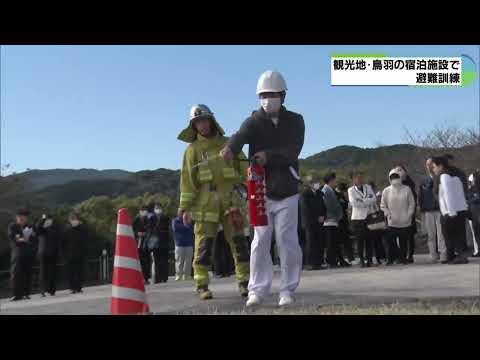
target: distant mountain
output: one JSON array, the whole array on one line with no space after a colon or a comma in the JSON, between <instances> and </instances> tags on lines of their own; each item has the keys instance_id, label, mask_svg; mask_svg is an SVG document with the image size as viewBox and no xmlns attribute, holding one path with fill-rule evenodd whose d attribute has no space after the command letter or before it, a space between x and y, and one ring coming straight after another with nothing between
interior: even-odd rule
<instances>
[{"instance_id":1,"label":"distant mountain","mask_svg":"<svg viewBox=\"0 0 480 360\"><path fill-rule=\"evenodd\" d=\"M114 197L123 195L128 196L138 196L147 192L152 193L161 193L177 199L179 186L180 170L161 169L132 172L120 170L101 170L87 169L73 170L65 169L43 170L33 170L16 175L23 183L23 190L16 194L0 194L0 208L10 204L25 203L25 200L42 199L50 206L73 205L86 200L91 197L104 195ZM375 181L380 187L386 185L388 181L388 172L397 162L406 164L415 181L419 181L424 174L424 159L426 155L431 153L426 149L420 148L410 145L400 144L373 148L362 148L344 145L327 150L300 160L301 170L330 170L345 174L354 169L362 169L367 171L367 178ZM467 171L474 167L479 167L480 161L480 149L470 147L454 151L460 164Z\"/></svg>"},{"instance_id":2,"label":"distant mountain","mask_svg":"<svg viewBox=\"0 0 480 360\"><path fill-rule=\"evenodd\" d=\"M313 155L301 161L301 165L310 168L327 168L336 169L353 168L376 162L381 158L383 160L386 156L391 163L400 162L405 162L413 156L418 153L418 148L414 146L400 144L396 145L373 148L359 148L359 147L343 145Z\"/></svg>"}]
</instances>

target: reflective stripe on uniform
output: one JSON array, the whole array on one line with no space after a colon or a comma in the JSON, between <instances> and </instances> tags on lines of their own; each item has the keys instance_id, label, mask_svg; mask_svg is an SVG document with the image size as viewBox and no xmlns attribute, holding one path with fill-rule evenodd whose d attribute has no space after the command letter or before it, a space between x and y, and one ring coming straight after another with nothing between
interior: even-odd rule
<instances>
[{"instance_id":1,"label":"reflective stripe on uniform","mask_svg":"<svg viewBox=\"0 0 480 360\"><path fill-rule=\"evenodd\" d=\"M233 178L236 176L234 168L224 168L222 169L224 178L228 179Z\"/></svg>"},{"instance_id":2,"label":"reflective stripe on uniform","mask_svg":"<svg viewBox=\"0 0 480 360\"><path fill-rule=\"evenodd\" d=\"M207 170L200 170L198 174L199 181L204 182L213 180L213 174L210 169L205 169Z\"/></svg>"},{"instance_id":3,"label":"reflective stripe on uniform","mask_svg":"<svg viewBox=\"0 0 480 360\"><path fill-rule=\"evenodd\" d=\"M180 197L180 201L183 202L190 202L194 200L195 194L193 193L188 193L182 192Z\"/></svg>"},{"instance_id":4,"label":"reflective stripe on uniform","mask_svg":"<svg viewBox=\"0 0 480 360\"><path fill-rule=\"evenodd\" d=\"M211 222L218 222L219 220L219 215L216 211L215 213L211 212L205 212L204 221Z\"/></svg>"},{"instance_id":5,"label":"reflective stripe on uniform","mask_svg":"<svg viewBox=\"0 0 480 360\"><path fill-rule=\"evenodd\" d=\"M192 219L196 221L202 221L202 212L193 212L192 215Z\"/></svg>"}]
</instances>

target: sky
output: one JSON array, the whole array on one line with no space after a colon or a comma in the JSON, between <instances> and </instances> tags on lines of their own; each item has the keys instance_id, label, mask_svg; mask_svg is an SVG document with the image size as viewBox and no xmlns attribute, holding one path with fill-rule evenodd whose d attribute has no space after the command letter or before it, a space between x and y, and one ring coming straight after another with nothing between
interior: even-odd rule
<instances>
[{"instance_id":1,"label":"sky","mask_svg":"<svg viewBox=\"0 0 480 360\"><path fill-rule=\"evenodd\" d=\"M256 91L257 78L267 69L279 70L286 79L288 90L285 104L288 109L303 114L306 126L305 142L301 156L306 157L338 145L353 145L361 147L375 147L379 144L387 145L405 142L404 128L422 132L444 123L478 128L480 119L479 110L480 99L478 81L469 87L449 88L430 88L358 86L338 87L330 86L330 56L334 53L384 53L390 56L458 56L465 53L479 63L480 46L320 46L203 46L97 46L1 46L1 164L11 163L10 171L22 172L27 169L80 168L139 170L163 168L177 169L181 167L181 161L186 144L177 140L178 133L188 125L189 110L193 104L202 103L209 105L228 135L236 131L251 112L259 107Z\"/></svg>"}]
</instances>

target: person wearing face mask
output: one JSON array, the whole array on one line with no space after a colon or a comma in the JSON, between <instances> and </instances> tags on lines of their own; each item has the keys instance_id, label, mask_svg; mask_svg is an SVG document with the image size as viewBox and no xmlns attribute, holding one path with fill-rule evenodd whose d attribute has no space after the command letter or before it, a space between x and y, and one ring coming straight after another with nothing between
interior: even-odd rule
<instances>
[{"instance_id":1,"label":"person wearing face mask","mask_svg":"<svg viewBox=\"0 0 480 360\"><path fill-rule=\"evenodd\" d=\"M402 184L401 173L395 168L389 173L389 177L391 185L383 190L381 202L381 209L384 213L387 220L388 229L386 237L387 247L387 265L392 265L394 260L393 255L394 248L392 244L398 237L400 246L400 263L405 265L408 264L407 255L407 245L409 238L411 224L411 220L415 210L416 202L411 189L406 185Z\"/></svg>"},{"instance_id":2,"label":"person wearing face mask","mask_svg":"<svg viewBox=\"0 0 480 360\"><path fill-rule=\"evenodd\" d=\"M326 214L326 210L323 198L323 194L320 183L317 177L311 177L307 180L311 184L303 192L301 196L301 209L302 213L301 217L306 239L304 255L307 270L320 270L324 269L324 262L325 244L323 224Z\"/></svg>"},{"instance_id":3,"label":"person wearing face mask","mask_svg":"<svg viewBox=\"0 0 480 360\"><path fill-rule=\"evenodd\" d=\"M211 299L213 295L209 288L209 273L212 263L212 252L219 224L223 227L225 239L229 246L235 262L235 271L240 295L245 298L248 294L249 264L248 245L244 234L246 199L246 192L247 162L244 154L240 152L238 158L225 160L219 155L220 150L224 147L228 140L213 113L206 105L200 104L191 107L189 125L179 134L178 139L189 144L184 154L180 183L180 200L179 209L184 211L184 222L188 224L195 220L195 243L193 267L194 271L194 279L200 299L205 300Z\"/></svg>"},{"instance_id":4,"label":"person wearing face mask","mask_svg":"<svg viewBox=\"0 0 480 360\"><path fill-rule=\"evenodd\" d=\"M266 207L269 225L255 227L255 233L251 248L251 275L249 285L249 298L246 305L251 306L260 304L270 293L273 271L271 258L269 253L273 231L277 234L276 240L279 252L282 273L281 277L279 306L288 306L294 302L294 293L300 281L302 266L302 254L298 239L299 167L298 159L304 143L305 127L303 116L287 110L284 105L287 89L285 80L279 72L268 70L261 75L257 85L257 94L260 99L260 108L244 121L239 130L231 138L220 154L226 160L230 160L239 153L245 144L249 144L249 158L254 158L258 164L265 167L266 179Z\"/></svg>"},{"instance_id":5,"label":"person wearing face mask","mask_svg":"<svg viewBox=\"0 0 480 360\"><path fill-rule=\"evenodd\" d=\"M56 292L56 267L58 258L60 242L59 231L58 227L54 220L52 215L48 215L44 214L40 220L36 223L35 230L38 241L38 255L40 267L40 274L41 294L43 298L47 292L52 296L54 296Z\"/></svg>"},{"instance_id":6,"label":"person wearing face mask","mask_svg":"<svg viewBox=\"0 0 480 360\"><path fill-rule=\"evenodd\" d=\"M325 220L323 226L325 230L325 234L327 251L327 262L329 268L348 267L351 265L345 261L343 255L341 240L339 236L339 225L344 214L343 209L335 191L336 183L336 173L328 173L324 178L325 185L322 189L326 210Z\"/></svg>"},{"instance_id":7,"label":"person wearing face mask","mask_svg":"<svg viewBox=\"0 0 480 360\"><path fill-rule=\"evenodd\" d=\"M467 255L466 228L466 219L468 207L462 181L456 170L450 167L447 158L443 157L435 157L433 160L433 170L439 179L439 193L438 197L441 215L442 231L444 237L447 250L447 259L441 264L464 264L468 263Z\"/></svg>"},{"instance_id":8,"label":"person wearing face mask","mask_svg":"<svg viewBox=\"0 0 480 360\"><path fill-rule=\"evenodd\" d=\"M339 238L343 248L343 251L349 262L354 261L353 246L350 235L348 216L349 201L348 196L348 187L346 183L339 183L335 191L342 208L343 212L343 216L339 223ZM352 264L344 262L349 266Z\"/></svg>"},{"instance_id":9,"label":"person wearing face mask","mask_svg":"<svg viewBox=\"0 0 480 360\"><path fill-rule=\"evenodd\" d=\"M469 209L469 223L471 231L473 236L473 240L474 250L473 257L480 257L480 191L480 170L476 170L475 172L470 175L468 180L469 184L468 189L467 198Z\"/></svg>"},{"instance_id":10,"label":"person wearing face mask","mask_svg":"<svg viewBox=\"0 0 480 360\"><path fill-rule=\"evenodd\" d=\"M359 171L355 171L352 176L353 186L348 189L348 196L350 204L352 208L351 222L353 232L357 241L357 250L359 257L361 267L369 267L373 265L372 257L373 259L374 239L372 232L367 228L367 217L376 211L376 198L375 193L370 185L364 183L363 173Z\"/></svg>"},{"instance_id":11,"label":"person wearing face mask","mask_svg":"<svg viewBox=\"0 0 480 360\"><path fill-rule=\"evenodd\" d=\"M32 261L34 244L35 238L35 234L32 228L28 223L29 211L25 209L19 209L16 214L15 222L8 225L8 236L11 252L11 279L13 292L13 296L9 301L18 301L24 299L29 299L31 284Z\"/></svg>"},{"instance_id":12,"label":"person wearing face mask","mask_svg":"<svg viewBox=\"0 0 480 360\"><path fill-rule=\"evenodd\" d=\"M81 220L79 216L76 212L70 214L63 238L63 249L67 270L70 290L72 294L78 293L82 293L84 270L87 250L86 243L88 240L88 233L86 225Z\"/></svg>"},{"instance_id":13,"label":"person wearing face mask","mask_svg":"<svg viewBox=\"0 0 480 360\"><path fill-rule=\"evenodd\" d=\"M416 205L412 216L411 225L409 231L407 245L407 263L414 263L415 241L415 234L417 233L416 212ZM405 165L401 164L394 167L399 174L401 178L402 184L409 187L415 200L415 204L417 204L417 195L415 182L412 179L408 174Z\"/></svg>"},{"instance_id":14,"label":"person wearing face mask","mask_svg":"<svg viewBox=\"0 0 480 360\"><path fill-rule=\"evenodd\" d=\"M138 214L133 221L132 226L134 234L137 244L138 253L143 276L144 278L145 284L148 284L151 277L151 268L152 264L151 257L148 247L148 243L149 237L152 233L152 229L154 222L151 215L149 218L149 211L147 206L142 206Z\"/></svg>"},{"instance_id":15,"label":"person wearing face mask","mask_svg":"<svg viewBox=\"0 0 480 360\"><path fill-rule=\"evenodd\" d=\"M445 241L442 231L441 222L441 215L438 200L434 195L434 181L435 175L433 171L433 158L429 157L425 164L427 175L420 186L419 191L419 200L418 200L424 226L426 230L428 238L428 246L430 255L432 262L445 261L447 257Z\"/></svg>"},{"instance_id":16,"label":"person wearing face mask","mask_svg":"<svg viewBox=\"0 0 480 360\"><path fill-rule=\"evenodd\" d=\"M154 274L153 282L156 283L168 282L169 268L170 235L169 227L170 223L170 218L165 214L161 205L157 203L154 207L154 212L152 217L153 225L153 230L148 241L148 250L153 254Z\"/></svg>"}]
</instances>

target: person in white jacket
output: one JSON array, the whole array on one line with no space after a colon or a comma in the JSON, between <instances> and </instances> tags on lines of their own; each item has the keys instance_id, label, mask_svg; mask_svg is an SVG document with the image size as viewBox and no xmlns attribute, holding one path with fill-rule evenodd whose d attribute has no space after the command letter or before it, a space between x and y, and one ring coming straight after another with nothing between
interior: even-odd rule
<instances>
[{"instance_id":1,"label":"person in white jacket","mask_svg":"<svg viewBox=\"0 0 480 360\"><path fill-rule=\"evenodd\" d=\"M466 200L466 196L462 180L459 175L458 170L451 168L448 163L448 159L444 157L435 157L433 160L435 174L439 177L439 185L438 194L441 216L442 231L444 236L447 250L447 260L441 263L456 264L464 264L468 263L466 252L467 252L466 231L466 218L468 206Z\"/></svg>"},{"instance_id":2,"label":"person in white jacket","mask_svg":"<svg viewBox=\"0 0 480 360\"><path fill-rule=\"evenodd\" d=\"M399 238L400 252L400 262L405 265L408 264L407 257L407 244L409 237L409 231L416 204L412 191L408 186L402 184L401 175L396 168L389 173L389 177L391 185L385 189L382 194L381 205L381 209L384 213L387 219L388 229L386 238L387 240L387 265L393 265L394 242Z\"/></svg>"},{"instance_id":3,"label":"person in white jacket","mask_svg":"<svg viewBox=\"0 0 480 360\"><path fill-rule=\"evenodd\" d=\"M376 210L376 196L371 186L367 184L364 184L363 175L361 172L354 172L352 178L354 185L348 189L349 202L352 209L351 221L352 229L357 241L357 250L360 260L360 267L369 267L373 265L372 261L373 253L373 237L367 227L366 220L367 216L375 212ZM364 254L366 251L366 264Z\"/></svg>"}]
</instances>

